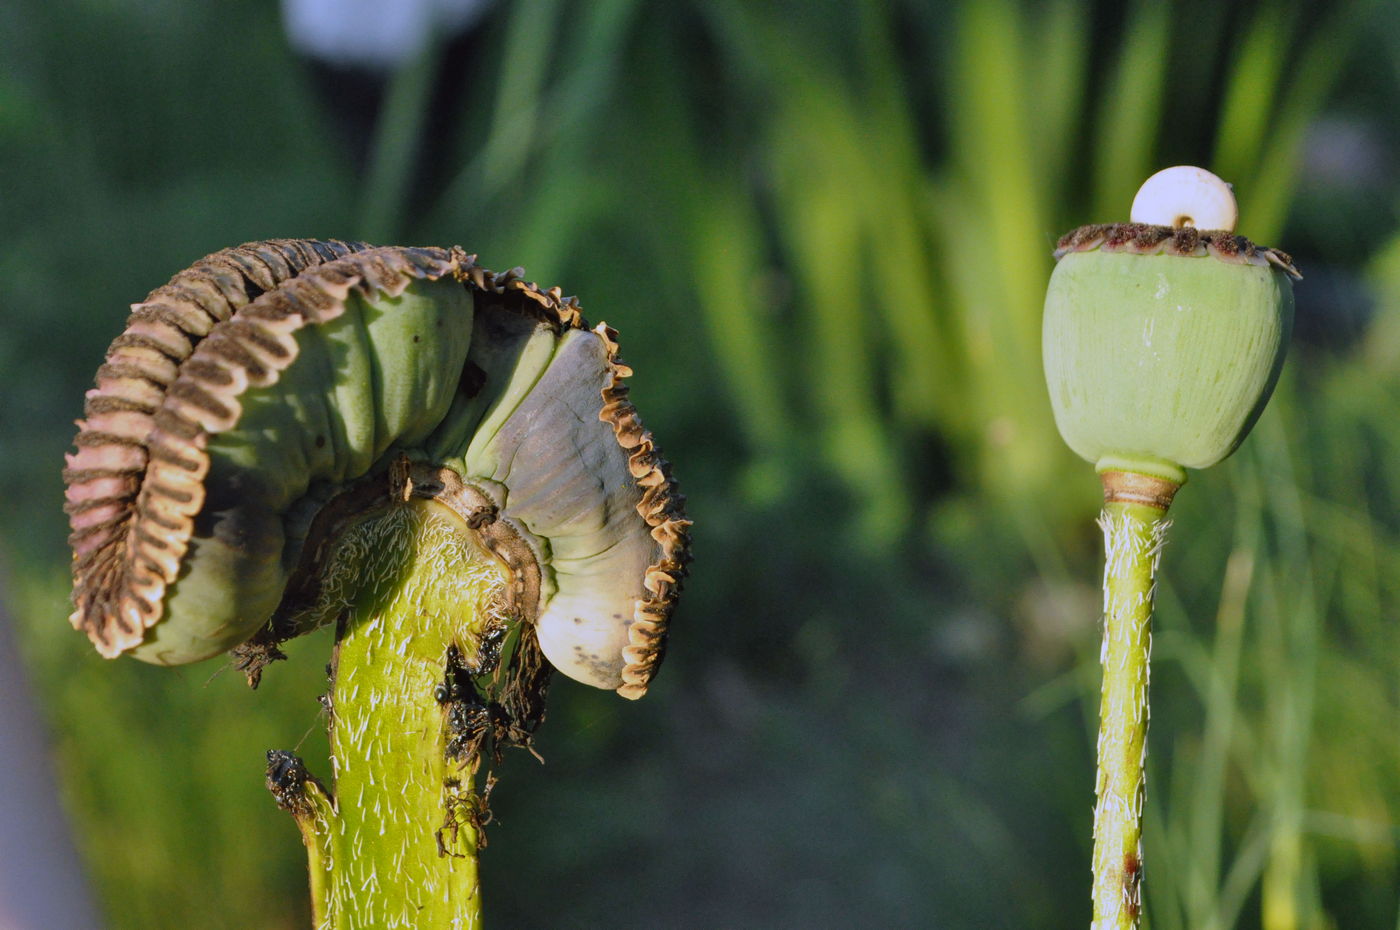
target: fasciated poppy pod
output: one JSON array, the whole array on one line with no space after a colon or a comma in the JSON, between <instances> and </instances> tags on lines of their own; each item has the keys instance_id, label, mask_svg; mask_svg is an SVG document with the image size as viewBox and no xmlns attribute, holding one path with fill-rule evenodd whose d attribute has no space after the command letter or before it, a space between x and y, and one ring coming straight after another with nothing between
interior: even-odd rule
<instances>
[{"instance_id":1,"label":"fasciated poppy pod","mask_svg":"<svg viewBox=\"0 0 1400 930\"><path fill-rule=\"evenodd\" d=\"M532 624L547 659L568 676L633 697L642 695L664 651L666 627L686 566L689 524L669 469L627 398L613 330L587 327L576 300L523 281L520 270L492 274L460 249L373 247L360 243L282 240L247 244L208 256L138 303L98 374L65 474L74 556L74 622L108 658L123 654L167 666L197 661L239 645L257 632L274 641L297 631L297 610L314 599L321 557L347 520L406 496L433 499L458 512L506 571L509 609Z\"/></svg>"},{"instance_id":2,"label":"fasciated poppy pod","mask_svg":"<svg viewBox=\"0 0 1400 930\"><path fill-rule=\"evenodd\" d=\"M1200 169L1176 167L1149 179L1133 208L1135 222L1081 227L1062 237L1054 254L1058 262L1048 287L1044 319L1044 365L1056 423L1066 443L1101 472L1124 472L1157 477L1179 486L1186 479L1185 468L1205 468L1228 456L1242 441L1265 406L1281 370L1294 316L1291 280L1300 277L1286 253L1256 245L1227 229L1199 229L1192 222L1234 223L1234 202L1227 185Z\"/></svg>"}]
</instances>

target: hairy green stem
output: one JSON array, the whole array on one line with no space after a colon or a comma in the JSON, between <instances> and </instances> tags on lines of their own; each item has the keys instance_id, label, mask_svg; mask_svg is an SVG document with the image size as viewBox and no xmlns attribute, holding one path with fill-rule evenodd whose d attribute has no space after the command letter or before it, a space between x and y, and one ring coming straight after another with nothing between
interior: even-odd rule
<instances>
[{"instance_id":1,"label":"hairy green stem","mask_svg":"<svg viewBox=\"0 0 1400 930\"><path fill-rule=\"evenodd\" d=\"M435 503L414 501L395 505L353 528L342 538L323 579L322 609L340 609L330 702L334 798L288 754L270 754L269 781L280 802L294 813L308 850L315 923L318 930L406 927L474 928L480 926L480 892L477 873L478 832L484 809L474 790L479 743L462 734L460 718L453 715L455 667L471 670L484 629L491 623L501 576L495 562L477 546L459 517ZM282 786L274 784L274 770L280 762Z\"/></svg>"},{"instance_id":2,"label":"hairy green stem","mask_svg":"<svg viewBox=\"0 0 1400 930\"><path fill-rule=\"evenodd\" d=\"M1149 664L1155 572L1168 523L1163 509L1149 504L1110 500L1099 519L1105 540L1103 673L1101 697L1093 861L1093 930L1131 930L1140 926L1142 862L1141 838L1147 752Z\"/></svg>"}]
</instances>

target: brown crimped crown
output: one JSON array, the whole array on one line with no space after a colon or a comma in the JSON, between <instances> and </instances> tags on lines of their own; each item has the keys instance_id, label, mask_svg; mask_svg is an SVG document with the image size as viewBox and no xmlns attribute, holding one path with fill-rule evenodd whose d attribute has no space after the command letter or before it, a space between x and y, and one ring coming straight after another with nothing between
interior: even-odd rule
<instances>
[{"instance_id":1,"label":"brown crimped crown","mask_svg":"<svg viewBox=\"0 0 1400 930\"><path fill-rule=\"evenodd\" d=\"M1057 260L1070 253L1095 250L1143 255L1166 254L1184 257L1209 257L1229 263L1274 266L1296 280L1302 279L1288 254L1276 249L1256 245L1246 238L1223 230L1201 230L1188 226L1180 228L1139 223L1086 224L1070 231L1059 239L1053 255Z\"/></svg>"}]
</instances>

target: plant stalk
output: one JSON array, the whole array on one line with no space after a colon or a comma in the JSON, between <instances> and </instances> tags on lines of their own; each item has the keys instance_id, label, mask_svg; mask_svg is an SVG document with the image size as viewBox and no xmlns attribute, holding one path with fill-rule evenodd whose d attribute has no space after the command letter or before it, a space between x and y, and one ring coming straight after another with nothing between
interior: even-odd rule
<instances>
[{"instance_id":1,"label":"plant stalk","mask_svg":"<svg viewBox=\"0 0 1400 930\"><path fill-rule=\"evenodd\" d=\"M493 618L494 593L502 583L500 569L476 544L460 517L435 503L416 500L395 504L346 532L324 575L322 609L340 608L330 699L333 796L288 753L269 753L269 784L281 804L293 812L308 850L315 927L319 930L402 927L474 928L481 925L477 854L484 805L473 790L481 743L460 732L463 715L452 710L460 696L454 669L474 664L482 633Z\"/></svg>"},{"instance_id":2,"label":"plant stalk","mask_svg":"<svg viewBox=\"0 0 1400 930\"><path fill-rule=\"evenodd\" d=\"M1094 826L1092 930L1136 930L1140 925L1143 860L1141 841L1149 712L1148 705L1149 665L1155 573L1169 523L1161 501L1145 502L1139 493L1117 500L1108 482L1109 473L1104 475L1107 499L1099 521L1105 540L1103 667Z\"/></svg>"}]
</instances>

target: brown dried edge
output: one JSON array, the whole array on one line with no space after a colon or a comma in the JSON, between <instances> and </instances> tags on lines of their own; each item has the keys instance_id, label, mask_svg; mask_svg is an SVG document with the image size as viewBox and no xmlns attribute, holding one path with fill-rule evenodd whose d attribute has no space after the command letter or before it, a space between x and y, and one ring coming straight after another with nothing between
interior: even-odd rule
<instances>
[{"instance_id":1,"label":"brown dried edge","mask_svg":"<svg viewBox=\"0 0 1400 930\"><path fill-rule=\"evenodd\" d=\"M631 699L643 697L664 656L670 616L678 598L690 558L690 521L684 514L684 498L670 472L669 463L661 457L651 433L644 429L623 380L634 372L618 356L617 332L601 322L593 331L602 338L607 348L610 377L602 392L604 403L598 417L612 426L620 446L629 451L629 472L644 492L636 508L661 550L661 558L647 569L644 581L647 594L635 603L633 624L629 628L629 645L622 650L625 661L619 695Z\"/></svg>"},{"instance_id":2,"label":"brown dried edge","mask_svg":"<svg viewBox=\"0 0 1400 930\"><path fill-rule=\"evenodd\" d=\"M367 249L366 243L331 240L270 240L245 244L207 255L135 304L122 334L111 344L86 399L84 416L74 443L78 451L68 456L64 477L74 559L74 627L86 630L101 654L113 657L143 639L144 627L128 623L112 601L125 570L125 551L149 458L146 441L154 425L154 418L182 366L212 329L261 296L307 268Z\"/></svg>"},{"instance_id":3,"label":"brown dried edge","mask_svg":"<svg viewBox=\"0 0 1400 930\"><path fill-rule=\"evenodd\" d=\"M1061 237L1053 254L1057 260L1069 253L1096 250L1144 255L1165 254L1184 257L1210 257L1229 263L1276 267L1297 281L1302 278L1288 254L1276 249L1256 245L1246 238L1223 230L1198 230L1192 227L1181 228L1135 223L1093 224L1079 227Z\"/></svg>"}]
</instances>

